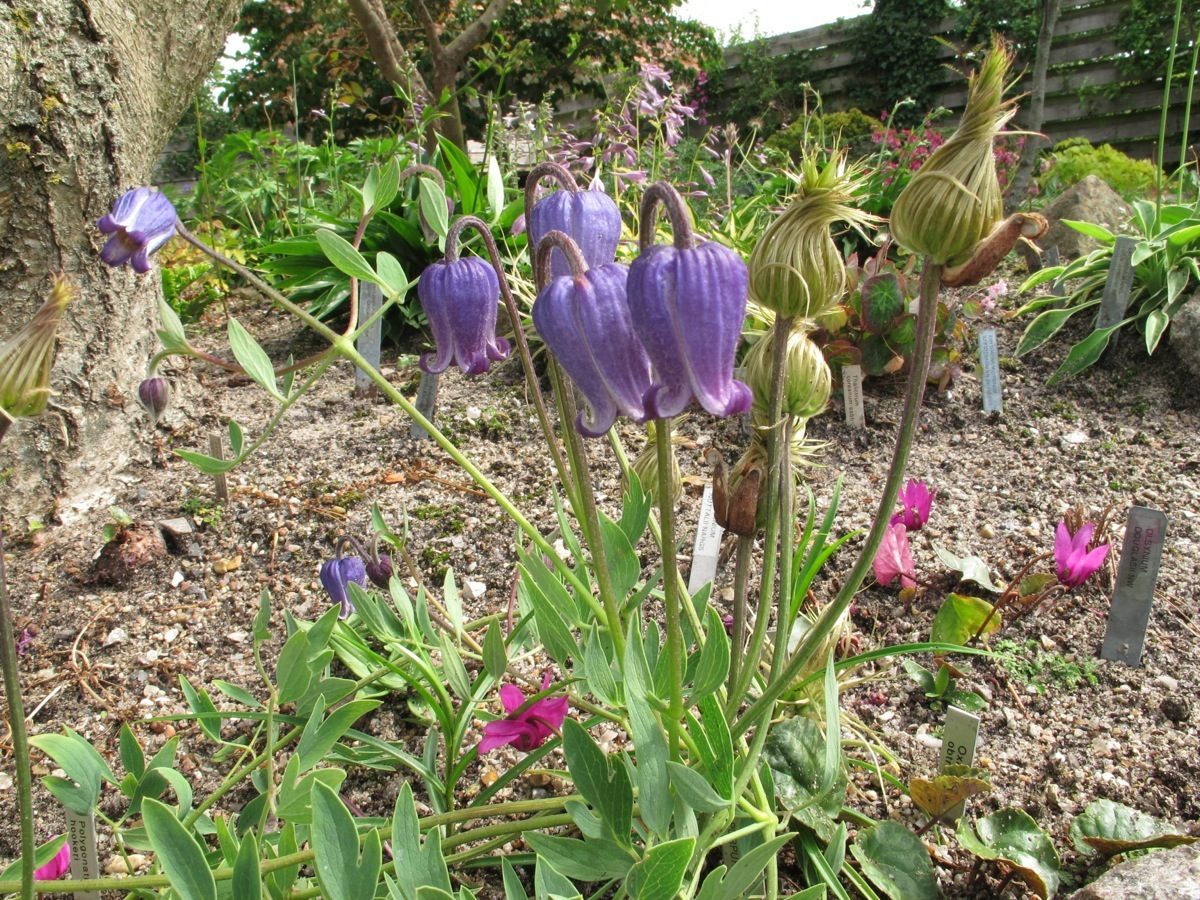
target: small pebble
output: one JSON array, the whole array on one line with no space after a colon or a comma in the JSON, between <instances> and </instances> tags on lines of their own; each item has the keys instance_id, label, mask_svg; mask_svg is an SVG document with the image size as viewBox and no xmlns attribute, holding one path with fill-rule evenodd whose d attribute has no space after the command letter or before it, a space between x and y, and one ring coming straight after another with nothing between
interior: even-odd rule
<instances>
[{"instance_id":1,"label":"small pebble","mask_svg":"<svg viewBox=\"0 0 1200 900\"><path fill-rule=\"evenodd\" d=\"M985 523L980 529L980 536L986 539L993 539L996 535L995 528L989 523Z\"/></svg>"}]
</instances>

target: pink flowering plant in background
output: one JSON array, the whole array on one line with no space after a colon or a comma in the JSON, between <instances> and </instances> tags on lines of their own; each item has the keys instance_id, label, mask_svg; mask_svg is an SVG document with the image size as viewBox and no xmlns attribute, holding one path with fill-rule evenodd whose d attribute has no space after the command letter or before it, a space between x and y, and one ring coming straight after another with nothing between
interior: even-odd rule
<instances>
[{"instance_id":1,"label":"pink flowering plant in background","mask_svg":"<svg viewBox=\"0 0 1200 900\"><path fill-rule=\"evenodd\" d=\"M903 511L892 516L889 524L902 523L908 531L916 531L921 529L929 519L933 502L938 492L938 487L931 491L925 482L910 479L900 493L899 499Z\"/></svg>"},{"instance_id":2,"label":"pink flowering plant in background","mask_svg":"<svg viewBox=\"0 0 1200 900\"><path fill-rule=\"evenodd\" d=\"M1059 582L1067 587L1074 588L1080 586L1098 570L1106 558L1110 548L1107 543L1099 545L1089 550L1089 543L1092 538L1094 526L1092 522L1085 522L1073 536L1065 521L1060 521L1055 532L1054 554Z\"/></svg>"}]
</instances>

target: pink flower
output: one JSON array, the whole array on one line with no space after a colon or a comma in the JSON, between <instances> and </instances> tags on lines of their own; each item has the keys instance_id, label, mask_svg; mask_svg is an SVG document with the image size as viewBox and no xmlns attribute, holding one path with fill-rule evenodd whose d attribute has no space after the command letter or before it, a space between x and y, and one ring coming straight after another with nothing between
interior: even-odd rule
<instances>
[{"instance_id":1,"label":"pink flower","mask_svg":"<svg viewBox=\"0 0 1200 900\"><path fill-rule=\"evenodd\" d=\"M913 560L907 536L907 530L902 522L890 523L874 560L874 571L877 582L882 586L890 585L899 575L902 587L907 588L915 587L915 564Z\"/></svg>"},{"instance_id":2,"label":"pink flower","mask_svg":"<svg viewBox=\"0 0 1200 900\"><path fill-rule=\"evenodd\" d=\"M1088 547L1094 528L1092 523L1085 523L1073 537L1070 533L1064 520L1057 525L1055 539L1054 552L1059 582L1068 587L1077 587L1089 578L1103 563L1109 551L1109 544L1101 544L1089 552Z\"/></svg>"},{"instance_id":3,"label":"pink flower","mask_svg":"<svg viewBox=\"0 0 1200 900\"><path fill-rule=\"evenodd\" d=\"M484 724L484 736L478 746L478 753L483 754L508 743L520 751L527 752L537 748L560 729L567 713L569 702L566 696L542 698L522 710L525 700L523 692L516 685L506 684L499 689L500 699L508 715L504 718ZM544 676L542 690L547 691L551 687L549 671Z\"/></svg>"},{"instance_id":4,"label":"pink flower","mask_svg":"<svg viewBox=\"0 0 1200 900\"><path fill-rule=\"evenodd\" d=\"M927 484L923 482L910 479L906 485L900 492L899 499L903 507L903 512L893 515L889 521L890 526L901 522L908 531L920 530L929 519L932 503L938 491L937 487L931 492Z\"/></svg>"},{"instance_id":5,"label":"pink flower","mask_svg":"<svg viewBox=\"0 0 1200 900\"><path fill-rule=\"evenodd\" d=\"M56 880L69 871L71 856L70 846L69 842L64 842L57 854L47 863L34 871L34 879L38 881Z\"/></svg>"}]
</instances>

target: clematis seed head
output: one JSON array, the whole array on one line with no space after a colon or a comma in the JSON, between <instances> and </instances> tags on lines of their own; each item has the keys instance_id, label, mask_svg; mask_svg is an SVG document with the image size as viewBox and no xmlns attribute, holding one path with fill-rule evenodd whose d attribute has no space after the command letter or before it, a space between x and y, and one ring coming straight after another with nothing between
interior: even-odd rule
<instances>
[{"instance_id":1,"label":"clematis seed head","mask_svg":"<svg viewBox=\"0 0 1200 900\"><path fill-rule=\"evenodd\" d=\"M50 395L50 377L56 343L56 332L64 310L77 294L75 286L60 274L54 280L49 297L25 326L0 346L0 413L5 429L15 418L37 416L44 410Z\"/></svg>"},{"instance_id":2,"label":"clematis seed head","mask_svg":"<svg viewBox=\"0 0 1200 900\"><path fill-rule=\"evenodd\" d=\"M793 330L788 337L784 372L783 413L804 421L819 415L827 408L831 394L831 371L820 349L803 330ZM752 346L745 359L747 382L754 394L752 411L756 419L765 420L768 414L776 329L772 329Z\"/></svg>"}]
</instances>

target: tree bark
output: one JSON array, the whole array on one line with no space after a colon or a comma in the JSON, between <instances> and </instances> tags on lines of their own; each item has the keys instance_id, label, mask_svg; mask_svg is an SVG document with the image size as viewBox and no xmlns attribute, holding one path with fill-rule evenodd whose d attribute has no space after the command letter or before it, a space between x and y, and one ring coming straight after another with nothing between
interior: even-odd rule
<instances>
[{"instance_id":1,"label":"tree bark","mask_svg":"<svg viewBox=\"0 0 1200 900\"><path fill-rule=\"evenodd\" d=\"M63 519L113 498L121 483L137 480L127 467L146 460L151 427L136 401L136 392L155 347L155 305L161 286L157 275L136 276L128 266L111 270L97 256L104 239L94 225L123 191L149 182L153 167L176 122L213 66L236 19L241 0L46 0L19 4L9 0L0 19L0 239L0 335L13 334L45 298L53 273L64 272L82 289L59 330L59 350L51 383L56 393L42 418L20 423L2 444L0 468L13 471L0 496L0 505L8 514L57 514Z\"/></svg>"},{"instance_id":2,"label":"tree bark","mask_svg":"<svg viewBox=\"0 0 1200 900\"><path fill-rule=\"evenodd\" d=\"M1013 181L1005 198L1005 212L1010 213L1022 204L1030 182L1042 141L1041 129L1044 121L1044 106L1049 58L1062 0L1044 0L1043 13L1031 76L1032 88L1024 129L1031 133L1027 136Z\"/></svg>"}]
</instances>

